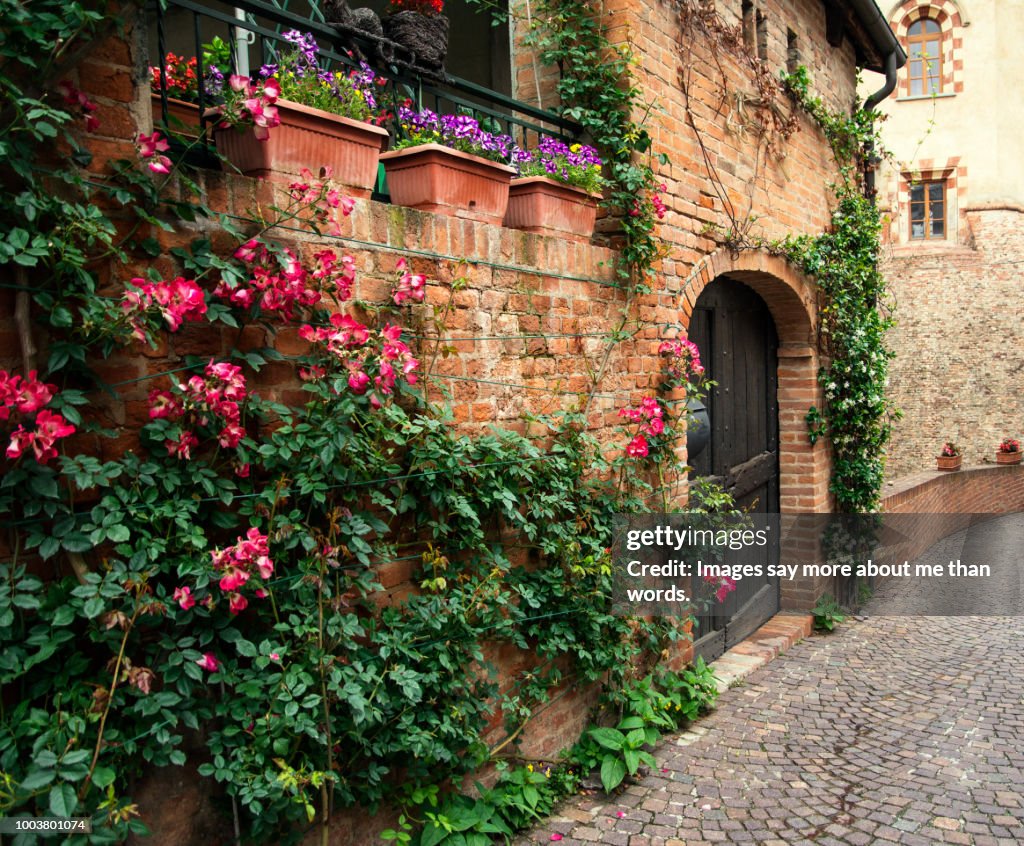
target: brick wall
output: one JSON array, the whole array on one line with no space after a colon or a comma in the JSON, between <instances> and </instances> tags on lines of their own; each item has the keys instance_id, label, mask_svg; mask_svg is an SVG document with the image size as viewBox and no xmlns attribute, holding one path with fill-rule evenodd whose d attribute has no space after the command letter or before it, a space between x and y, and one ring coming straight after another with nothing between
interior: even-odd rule
<instances>
[{"instance_id":1,"label":"brick wall","mask_svg":"<svg viewBox=\"0 0 1024 846\"><path fill-rule=\"evenodd\" d=\"M1000 514L1024 511L1024 465L1015 466L967 467L959 471L923 471L903 478L887 485L882 504L882 512L896 514Z\"/></svg>"},{"instance_id":2,"label":"brick wall","mask_svg":"<svg viewBox=\"0 0 1024 846\"><path fill-rule=\"evenodd\" d=\"M339 237L314 238L290 231L275 234L300 254L327 246L353 254L359 272L354 298L383 301L400 256L432 280L425 305L413 307L411 325L416 334L429 334L430 307L448 300L447 282L464 275L469 284L456 294L447 328L458 355L437 359L434 373L451 394L456 422L467 431L481 431L490 423L522 428L525 413L551 412L575 403L597 370L603 373L588 417L592 429L610 438L619 408L650 392L659 381L658 339L686 326L700 291L723 273L745 283L762 295L776 321L780 342L779 395L781 488L783 510L828 511L828 462L825 445L809 446L803 416L816 401L815 288L784 261L755 250L730 253L712 229L733 226L723 202L745 221L754 216L751 233L768 236L819 231L829 222L828 185L835 167L821 133L803 116L790 140L760 134L752 120L752 65L747 57L697 40L680 56L672 5L619 1L605 4L619 37L630 40L641 59L639 75L654 104L649 121L656 152L667 152L673 161L661 169L669 212L659 230L669 249L654 278L654 291L629 305L637 333L614 348L603 371L604 340L594 336L613 328L627 302L623 291L611 283L614 254L607 246L569 242L360 200ZM101 367L101 377L118 385L115 399L97 394L92 411L100 423L123 432L117 441L98 440L83 447L108 456L133 445L129 431L146 417L146 394L166 377L133 381L180 366L185 355L222 355L233 346L260 347L270 342L286 355L301 353L303 345L291 330L270 338L251 326L241 338L190 325L155 351L138 348L114 355ZM125 36L99 44L72 77L100 103L101 133L89 139L95 171L102 172L110 158L132 155L131 137L151 129L145 59L135 27ZM825 46L823 5L811 0L762 4L769 23L769 64L783 65L786 25L798 29L817 87L839 107L853 100L853 52L848 43L837 51ZM209 801L180 772L141 790L144 813L161 814L170 806L187 830L170 824L153 843L208 842L211 822L201 822ZM595 691L567 689L525 735L523 747L548 756L572 742L584 725ZM207 172L199 177L207 200L215 209L239 216L271 198L272 187L246 178ZM0 366L21 369L12 292L0 289ZM272 363L252 383L261 394L286 401L298 395L290 364ZM388 821L388 814L369 822L357 812L340 818L332 843L363 844ZM382 574L390 601L411 589L412 570L398 566ZM201 233L226 244L223 233L199 223L194 230L160 235L165 251ZM692 113L706 156L688 122L676 73L681 62L689 69ZM116 294L133 272L120 269L107 278L107 292ZM166 276L181 270L166 254L154 264ZM432 357L429 340L419 348L424 361ZM711 172L719 179L718 193L709 186Z\"/></svg>"},{"instance_id":3,"label":"brick wall","mask_svg":"<svg viewBox=\"0 0 1024 846\"><path fill-rule=\"evenodd\" d=\"M914 532L903 531L906 541L893 552L892 560L913 560L942 539L958 531L968 528L976 522L974 515L1006 514L1024 511L1024 465L991 467L972 467L957 471L921 471L889 484L881 505L883 513L897 515L904 514L923 515L911 524L896 523L895 527L912 526Z\"/></svg>"},{"instance_id":4,"label":"brick wall","mask_svg":"<svg viewBox=\"0 0 1024 846\"><path fill-rule=\"evenodd\" d=\"M757 251L735 254L721 246L724 232L747 227L749 237L778 238L788 234L821 232L829 223L831 195L827 185L834 176L834 161L820 130L802 113L796 114L796 131L786 140L776 130L763 131L761 117L773 108L784 121L793 111L786 96L763 104L753 80L757 62L743 45L723 45L680 22L677 4L614 0L601 5L611 40L630 46L638 59L637 80L651 106L644 125L652 135L654 152L668 154L669 165L654 164L665 185L668 212L658 232L669 248L658 268L657 320L679 321L684 330L701 289L725 272L758 291L775 316L780 339L779 401L783 510L821 511L830 509L828 451L823 443L815 451L807 442L804 415L821 398L815 379L819 363L814 343L816 305L814 286L781 261L760 256ZM837 49L826 44L824 5L814 0L772 0L756 4L767 25L767 71L773 76L786 67L789 29L796 35L800 60L812 72L813 88L832 109L849 110L856 97L853 48L847 40ZM539 85L544 105L556 104L553 70L541 67L527 50L518 52L515 95L533 102ZM741 0L715 3L724 25L740 24ZM614 236L614 221L604 221L606 234Z\"/></svg>"},{"instance_id":5,"label":"brick wall","mask_svg":"<svg viewBox=\"0 0 1024 846\"><path fill-rule=\"evenodd\" d=\"M891 368L890 394L904 417L895 423L887 460L887 477L894 479L932 467L943 442L950 439L963 448L965 464L993 463L996 446L1005 437L1024 437L1024 372L1021 352L1024 342L1020 290L1021 258L1024 254L1024 207L971 207L963 213L970 231L958 243L934 248L919 244L894 247L887 252L882 268L896 301L897 324L888 337L896 356Z\"/></svg>"}]
</instances>

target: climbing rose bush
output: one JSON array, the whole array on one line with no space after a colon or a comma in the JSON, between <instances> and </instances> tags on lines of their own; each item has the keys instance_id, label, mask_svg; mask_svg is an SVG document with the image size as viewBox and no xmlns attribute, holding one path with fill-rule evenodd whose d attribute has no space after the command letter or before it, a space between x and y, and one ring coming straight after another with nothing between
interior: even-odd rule
<instances>
[{"instance_id":1,"label":"climbing rose bush","mask_svg":"<svg viewBox=\"0 0 1024 846\"><path fill-rule=\"evenodd\" d=\"M638 431L626 447L626 454L631 458L644 458L649 456L651 449L650 439L658 438L666 432L665 411L658 399L652 396L643 397L639 407L627 407L619 410L619 416L638 426Z\"/></svg>"},{"instance_id":2,"label":"climbing rose bush","mask_svg":"<svg viewBox=\"0 0 1024 846\"><path fill-rule=\"evenodd\" d=\"M5 453L7 458L17 460L27 453L33 456L38 463L45 464L57 457L56 442L71 435L77 430L61 415L45 408L53 400L57 393L56 385L40 382L37 378L37 371L31 370L26 378L0 369L0 422L15 420L18 424L11 434Z\"/></svg>"},{"instance_id":3,"label":"climbing rose bush","mask_svg":"<svg viewBox=\"0 0 1024 846\"><path fill-rule=\"evenodd\" d=\"M398 260L397 269L401 275L399 283L393 293L393 302L397 305L401 305L406 302L423 302L425 295L426 276L419 274L415 274L408 271L405 258Z\"/></svg>"},{"instance_id":4,"label":"climbing rose bush","mask_svg":"<svg viewBox=\"0 0 1024 846\"><path fill-rule=\"evenodd\" d=\"M211 359L205 369L205 377L194 376L176 385L174 391L155 389L149 393L149 416L151 420L163 420L178 424L178 431L164 441L168 454L185 459L191 458L191 450L201 444L196 432L201 429L215 436L220 447L230 449L236 448L246 432L241 424L241 404L247 397L246 382L240 367L226 362L217 362Z\"/></svg>"},{"instance_id":5,"label":"climbing rose bush","mask_svg":"<svg viewBox=\"0 0 1024 846\"><path fill-rule=\"evenodd\" d=\"M217 126L224 129L233 128L243 129L251 128L256 138L262 141L269 139L270 130L281 124L276 102L281 95L281 89L278 80L272 77L255 83L248 77L232 74L223 93L224 103L217 107Z\"/></svg>"},{"instance_id":6,"label":"climbing rose bush","mask_svg":"<svg viewBox=\"0 0 1024 846\"><path fill-rule=\"evenodd\" d=\"M205 293L195 282L179 276L172 280L153 283L137 277L132 279L121 300L121 309L130 326L133 336L142 341L149 340L152 325L151 317L157 313L165 321L169 332L175 332L186 322L199 322L207 312Z\"/></svg>"}]
</instances>

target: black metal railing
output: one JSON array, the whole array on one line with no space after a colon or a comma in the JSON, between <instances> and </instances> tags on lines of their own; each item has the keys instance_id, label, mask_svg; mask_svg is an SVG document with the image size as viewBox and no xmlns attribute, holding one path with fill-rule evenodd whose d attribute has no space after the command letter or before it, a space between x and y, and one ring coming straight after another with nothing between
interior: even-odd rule
<instances>
[{"instance_id":1,"label":"black metal railing","mask_svg":"<svg viewBox=\"0 0 1024 846\"><path fill-rule=\"evenodd\" d=\"M231 48L230 72L250 75L264 64L273 63L283 42L282 32L292 29L310 33L319 44L319 60L325 70L354 68L364 59L383 82L380 99L387 107L411 100L414 108L428 108L440 114L461 113L475 116L487 130L511 135L520 146L533 147L541 136L553 136L569 141L580 138L581 125L556 113L520 101L467 80L433 69L419 66L415 53L386 38L313 19L259 0L238 0L230 5L192 0L160 0L150 7L149 20L155 24L155 67L160 68L160 80L167 80L166 57L169 49L189 58L196 57L199 115L216 103L216 94L201 84L210 68L204 67L204 46L219 36ZM159 100L159 116L164 126L174 127L170 115L171 96L165 86L154 85L154 96ZM459 49L457 32L452 34L451 49Z\"/></svg>"}]
</instances>

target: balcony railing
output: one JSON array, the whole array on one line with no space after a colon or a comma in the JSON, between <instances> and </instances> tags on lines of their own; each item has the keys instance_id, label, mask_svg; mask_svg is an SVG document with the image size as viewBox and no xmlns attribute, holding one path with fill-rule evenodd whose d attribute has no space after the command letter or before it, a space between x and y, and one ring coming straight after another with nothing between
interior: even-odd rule
<instances>
[{"instance_id":1,"label":"balcony railing","mask_svg":"<svg viewBox=\"0 0 1024 846\"><path fill-rule=\"evenodd\" d=\"M553 136L568 141L576 140L582 131L580 125L556 113L520 101L467 80L419 66L415 54L395 42L355 30L342 28L257 0L239 0L231 5L190 0L160 0L150 7L149 20L155 23L156 53L153 66L161 69L160 79L166 80L166 56L169 49L187 59L196 56L196 78L203 80L209 68L204 67L203 46L219 36L231 47L231 72L247 75L274 61L284 42L281 33L292 29L311 33L318 43L320 64L326 70L355 68L359 65L343 45L357 47L378 77L383 79L380 102L393 106L410 99L416 108L428 108L440 114L453 113L470 114L490 131L509 134L523 147L533 147L541 136ZM168 90L154 87L154 95L158 97L160 122L168 127ZM198 85L199 113L215 104L216 96ZM452 35L452 49L458 49L457 34Z\"/></svg>"}]
</instances>

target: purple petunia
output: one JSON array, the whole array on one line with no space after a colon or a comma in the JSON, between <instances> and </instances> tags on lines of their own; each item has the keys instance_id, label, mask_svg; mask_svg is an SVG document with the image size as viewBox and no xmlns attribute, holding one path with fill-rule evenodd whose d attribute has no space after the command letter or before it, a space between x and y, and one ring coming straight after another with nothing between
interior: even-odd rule
<instances>
[{"instance_id":1,"label":"purple petunia","mask_svg":"<svg viewBox=\"0 0 1024 846\"><path fill-rule=\"evenodd\" d=\"M468 115L439 115L427 109L416 111L402 106L399 111L399 119L408 136L408 141L413 144L438 143L465 152L504 162L516 161L522 152L509 135L495 134L481 129L479 121Z\"/></svg>"},{"instance_id":2,"label":"purple petunia","mask_svg":"<svg viewBox=\"0 0 1024 846\"><path fill-rule=\"evenodd\" d=\"M590 146L576 143L570 145L553 137L543 137L535 148L516 157L513 161L522 176L546 176L555 180L582 188L592 193L600 192L604 183L601 173L602 161L595 148Z\"/></svg>"}]
</instances>

